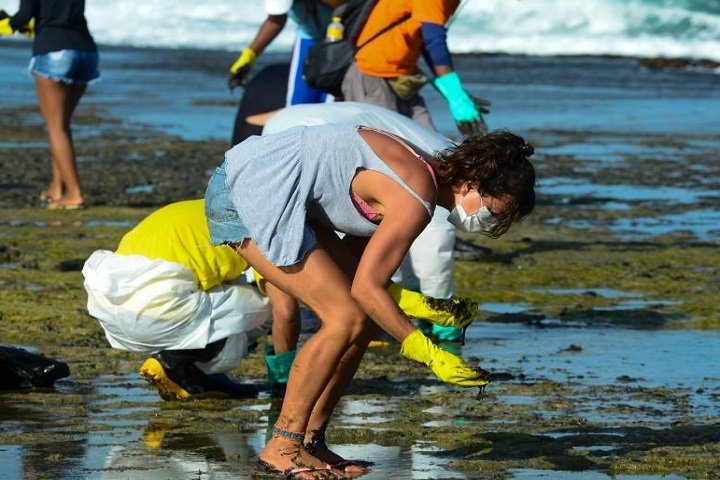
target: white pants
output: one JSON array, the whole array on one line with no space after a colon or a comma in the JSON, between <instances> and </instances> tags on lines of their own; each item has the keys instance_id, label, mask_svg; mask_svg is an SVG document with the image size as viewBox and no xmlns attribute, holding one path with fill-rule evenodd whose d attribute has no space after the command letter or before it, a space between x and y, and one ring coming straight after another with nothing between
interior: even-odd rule
<instances>
[{"instance_id":1,"label":"white pants","mask_svg":"<svg viewBox=\"0 0 720 480\"><path fill-rule=\"evenodd\" d=\"M223 372L236 368L247 353L248 342L268 332L271 321L271 309L268 300L249 285L235 284L218 286L208 291L199 290L193 272L181 265L163 260L153 260L137 255L120 255L104 250L98 250L89 257L82 270L90 315L98 319L112 347L138 353L149 354L164 350L202 349L208 344L226 338L225 347L214 359L200 367L207 373Z\"/></svg>"},{"instance_id":2,"label":"white pants","mask_svg":"<svg viewBox=\"0 0 720 480\"><path fill-rule=\"evenodd\" d=\"M403 261L392 279L407 289L437 298L448 298L454 295L453 268L454 264L453 253L456 232L454 226L447 221L448 211L441 207L437 206L433 217L430 222L413 243Z\"/></svg>"}]
</instances>

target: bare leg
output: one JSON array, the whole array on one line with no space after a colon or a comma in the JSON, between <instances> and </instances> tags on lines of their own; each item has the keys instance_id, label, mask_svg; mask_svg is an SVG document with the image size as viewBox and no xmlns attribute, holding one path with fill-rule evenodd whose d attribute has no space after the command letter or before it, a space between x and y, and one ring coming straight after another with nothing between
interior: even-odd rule
<instances>
[{"instance_id":1,"label":"bare leg","mask_svg":"<svg viewBox=\"0 0 720 480\"><path fill-rule=\"evenodd\" d=\"M369 471L366 467L347 461L330 450L325 442L325 431L335 408L354 376L360 364L369 343L375 337L379 327L373 322L368 321L362 335L354 345L350 348L341 361L344 369L338 369L313 409L306 433L305 442L306 448L316 457L343 471L349 477L361 475ZM349 277L353 277L357 266L357 258L361 257L368 239L346 236L341 240L335 232L314 224L318 240L325 246L335 262L340 265Z\"/></svg>"},{"instance_id":2,"label":"bare leg","mask_svg":"<svg viewBox=\"0 0 720 480\"><path fill-rule=\"evenodd\" d=\"M297 301L292 297L268 282L265 282L265 289L272 305L273 321L271 334L275 354L279 354L294 350L296 349L299 338L301 326L299 307Z\"/></svg>"},{"instance_id":3,"label":"bare leg","mask_svg":"<svg viewBox=\"0 0 720 480\"><path fill-rule=\"evenodd\" d=\"M349 280L345 274L322 248L313 249L302 263L292 267L279 268L267 262L252 241L246 241L237 251L271 283L297 298L317 313L323 324L318 332L305 343L298 353L292 368L284 401L276 426L283 431L296 434L295 438L276 433L272 435L260 455L261 460L282 471L300 466L323 468L326 464L304 450L303 441L312 412L318 401L326 392L335 394L343 382L343 391L358 365L345 359L356 359L356 354L347 354L353 350L364 351L369 323L364 313L350 295ZM339 386L328 387L332 383Z\"/></svg>"},{"instance_id":4,"label":"bare leg","mask_svg":"<svg viewBox=\"0 0 720 480\"><path fill-rule=\"evenodd\" d=\"M86 84L66 84L38 76L36 76L35 81L41 112L47 128L53 167L53 177L46 192L57 204L82 204L84 200L82 195L78 176L70 123L72 115L86 89Z\"/></svg>"},{"instance_id":5,"label":"bare leg","mask_svg":"<svg viewBox=\"0 0 720 480\"><path fill-rule=\"evenodd\" d=\"M341 397L352 380L360 364L369 343L375 336L378 328L373 324L366 329L362 338L357 344L352 346L342 360L340 364L345 365L343 369L338 369L315 406L308 425L305 441L308 451L321 460L341 470L349 477L361 475L367 472L368 468L345 459L330 450L325 442L325 431L335 408Z\"/></svg>"}]
</instances>

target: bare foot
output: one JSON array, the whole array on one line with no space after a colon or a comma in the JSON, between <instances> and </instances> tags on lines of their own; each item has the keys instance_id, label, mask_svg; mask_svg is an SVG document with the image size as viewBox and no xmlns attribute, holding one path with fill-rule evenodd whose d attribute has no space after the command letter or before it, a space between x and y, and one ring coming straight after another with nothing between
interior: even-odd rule
<instances>
[{"instance_id":1,"label":"bare foot","mask_svg":"<svg viewBox=\"0 0 720 480\"><path fill-rule=\"evenodd\" d=\"M300 441L273 435L268 441L260 456L259 467L269 473L276 473L290 478L311 479L330 479L345 478L341 471L333 470L331 466L307 452Z\"/></svg>"},{"instance_id":2,"label":"bare foot","mask_svg":"<svg viewBox=\"0 0 720 480\"><path fill-rule=\"evenodd\" d=\"M47 204L46 208L51 209L81 209L85 207L84 200L82 197L76 198L63 197L57 200L54 200Z\"/></svg>"},{"instance_id":3,"label":"bare foot","mask_svg":"<svg viewBox=\"0 0 720 480\"><path fill-rule=\"evenodd\" d=\"M58 190L56 190L49 188L41 192L39 198L40 202L53 202L57 199L61 198L61 192Z\"/></svg>"}]
</instances>

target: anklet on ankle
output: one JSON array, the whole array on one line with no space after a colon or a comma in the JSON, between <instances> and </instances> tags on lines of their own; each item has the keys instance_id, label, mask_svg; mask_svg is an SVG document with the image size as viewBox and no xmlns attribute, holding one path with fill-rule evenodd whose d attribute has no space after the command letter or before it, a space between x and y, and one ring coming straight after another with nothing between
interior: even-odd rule
<instances>
[{"instance_id":1,"label":"anklet on ankle","mask_svg":"<svg viewBox=\"0 0 720 480\"><path fill-rule=\"evenodd\" d=\"M281 436L292 439L298 441L303 441L305 436L304 432L292 432L284 430L274 425L272 433L276 435Z\"/></svg>"}]
</instances>

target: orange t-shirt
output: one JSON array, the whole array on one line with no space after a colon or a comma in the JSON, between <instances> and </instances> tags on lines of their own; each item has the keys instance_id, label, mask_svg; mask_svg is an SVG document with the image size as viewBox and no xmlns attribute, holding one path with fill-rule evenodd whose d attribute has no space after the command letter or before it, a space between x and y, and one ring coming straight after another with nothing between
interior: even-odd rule
<instances>
[{"instance_id":1,"label":"orange t-shirt","mask_svg":"<svg viewBox=\"0 0 720 480\"><path fill-rule=\"evenodd\" d=\"M416 74L419 70L418 63L423 43L421 31L421 23L430 23L445 25L459 5L460 0L379 0L369 16L368 20L359 37L357 45L361 45L385 27L406 14L411 12L411 17L378 37L359 50L355 57L359 70L368 75L388 78Z\"/></svg>"}]
</instances>

